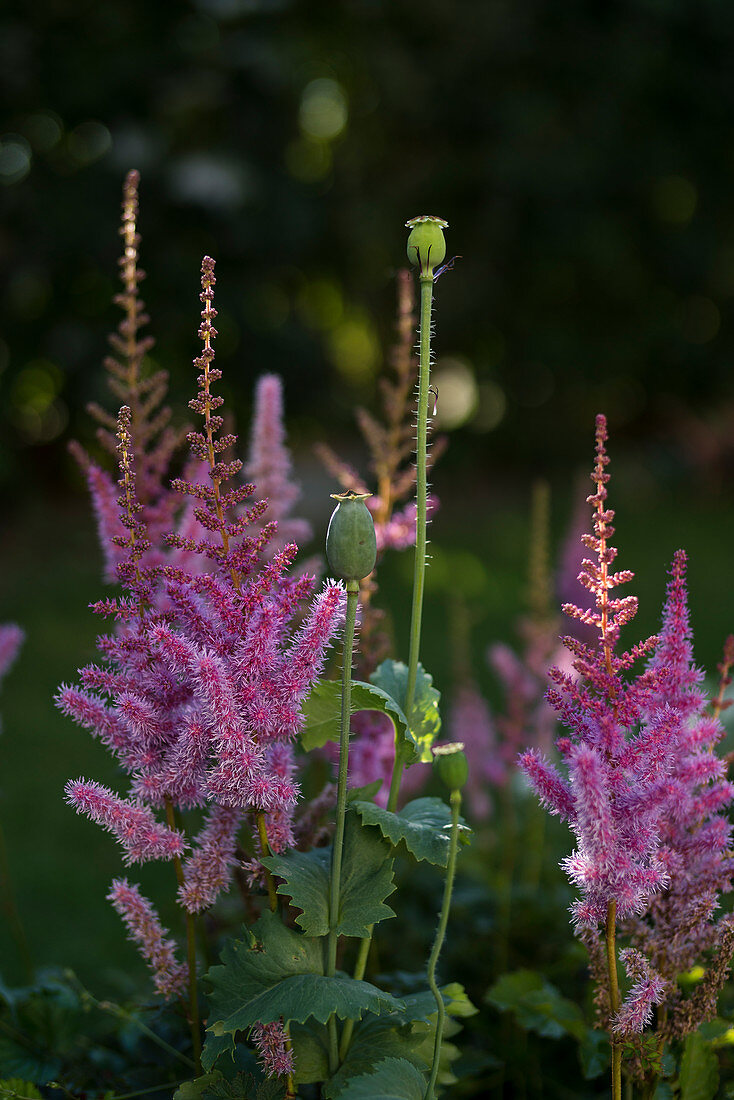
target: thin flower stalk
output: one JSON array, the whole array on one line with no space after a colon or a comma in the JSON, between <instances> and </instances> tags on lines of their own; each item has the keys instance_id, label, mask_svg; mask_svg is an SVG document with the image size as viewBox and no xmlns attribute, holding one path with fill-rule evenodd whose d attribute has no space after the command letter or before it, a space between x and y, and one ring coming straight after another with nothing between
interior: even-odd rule
<instances>
[{"instance_id":1,"label":"thin flower stalk","mask_svg":"<svg viewBox=\"0 0 734 1100\"><path fill-rule=\"evenodd\" d=\"M339 913L341 890L341 876L346 809L350 722L351 712L351 690L353 650L359 590L358 580L349 580L347 584L347 604L344 634L340 729L340 750L337 788L336 825L333 844L330 880L329 915L329 931L327 945L327 976L334 977L336 970ZM339 1068L339 1054L336 1018L332 1016L328 1023L329 1041L329 1067L332 1074Z\"/></svg>"}]
</instances>

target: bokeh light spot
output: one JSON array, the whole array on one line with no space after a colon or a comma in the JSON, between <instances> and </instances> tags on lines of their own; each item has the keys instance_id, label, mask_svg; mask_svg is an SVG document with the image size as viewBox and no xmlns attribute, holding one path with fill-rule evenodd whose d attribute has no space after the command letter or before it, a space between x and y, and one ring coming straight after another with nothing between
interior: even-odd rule
<instances>
[{"instance_id":1,"label":"bokeh light spot","mask_svg":"<svg viewBox=\"0 0 734 1100\"><path fill-rule=\"evenodd\" d=\"M478 385L478 407L477 412L470 426L477 432L489 432L498 427L505 415L507 407L507 400L503 389L495 381L487 380Z\"/></svg>"},{"instance_id":2,"label":"bokeh light spot","mask_svg":"<svg viewBox=\"0 0 734 1100\"><path fill-rule=\"evenodd\" d=\"M718 334L721 323L721 317L719 309L711 299L700 295L693 295L684 302L682 330L684 339L691 344L704 344L710 341Z\"/></svg>"},{"instance_id":3,"label":"bokeh light spot","mask_svg":"<svg viewBox=\"0 0 734 1100\"><path fill-rule=\"evenodd\" d=\"M683 225L689 222L695 212L698 200L697 189L691 181L681 175L668 175L657 180L654 185L653 194L653 207L660 220L673 224Z\"/></svg>"},{"instance_id":4,"label":"bokeh light spot","mask_svg":"<svg viewBox=\"0 0 734 1100\"><path fill-rule=\"evenodd\" d=\"M22 125L23 130L35 151L45 153L53 149L61 139L63 132L63 125L59 116L50 111L39 111L26 116Z\"/></svg>"},{"instance_id":5,"label":"bokeh light spot","mask_svg":"<svg viewBox=\"0 0 734 1100\"><path fill-rule=\"evenodd\" d=\"M330 330L329 349L331 357L337 369L345 378L354 383L362 383L375 374L380 362L380 349L377 337L370 323L366 318L356 314L351 314Z\"/></svg>"},{"instance_id":6,"label":"bokeh light spot","mask_svg":"<svg viewBox=\"0 0 734 1100\"><path fill-rule=\"evenodd\" d=\"M84 167L93 163L101 158L110 148L112 143L110 132L102 123L94 120L88 120L75 127L68 136L67 141L68 152L75 165L79 167Z\"/></svg>"},{"instance_id":7,"label":"bokeh light spot","mask_svg":"<svg viewBox=\"0 0 734 1100\"><path fill-rule=\"evenodd\" d=\"M317 279L303 285L299 292L297 301L299 312L308 325L317 329L332 329L342 320L344 313L344 306L341 291L338 285L329 279Z\"/></svg>"},{"instance_id":8,"label":"bokeh light spot","mask_svg":"<svg viewBox=\"0 0 734 1100\"><path fill-rule=\"evenodd\" d=\"M299 121L302 132L309 137L324 141L331 141L341 134L347 125L348 115L347 97L341 85L333 79L321 78L310 82L303 91L299 113Z\"/></svg>"},{"instance_id":9,"label":"bokeh light spot","mask_svg":"<svg viewBox=\"0 0 734 1100\"><path fill-rule=\"evenodd\" d=\"M467 361L458 357L443 357L438 360L432 373L431 380L440 393L436 408L435 422L438 427L450 430L460 426L468 421L476 409L478 402L478 389L473 369Z\"/></svg>"},{"instance_id":10,"label":"bokeh light spot","mask_svg":"<svg viewBox=\"0 0 734 1100\"><path fill-rule=\"evenodd\" d=\"M20 182L28 175L31 165L31 147L26 139L16 134L5 134L0 141L0 183L10 185Z\"/></svg>"}]
</instances>

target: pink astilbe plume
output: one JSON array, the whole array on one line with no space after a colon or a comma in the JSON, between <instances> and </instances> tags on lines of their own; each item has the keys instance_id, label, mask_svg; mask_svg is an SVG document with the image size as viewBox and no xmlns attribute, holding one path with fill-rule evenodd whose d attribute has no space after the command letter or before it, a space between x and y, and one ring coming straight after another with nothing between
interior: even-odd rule
<instances>
[{"instance_id":1,"label":"pink astilbe plume","mask_svg":"<svg viewBox=\"0 0 734 1100\"><path fill-rule=\"evenodd\" d=\"M676 975L691 969L711 949L718 950L727 931L727 921L713 919L721 894L731 891L734 863L731 851L732 829L727 813L734 799L734 786L726 777L726 764L714 751L725 732L718 718L708 712L709 701L702 687L703 672L694 665L686 582L686 555L681 549L674 555L663 613L659 645L649 663L650 670L661 676L661 689L652 693L648 706L651 712L667 703L683 718L679 748L666 780L668 811L661 823L662 839L660 852L671 878L667 890L653 898L644 916L629 925L634 941L647 953L673 992L671 1007L677 1002ZM688 1002L680 1002L669 1017L670 1030L681 1034L694 1029L702 1021L693 1019Z\"/></svg>"},{"instance_id":2,"label":"pink astilbe plume","mask_svg":"<svg viewBox=\"0 0 734 1100\"><path fill-rule=\"evenodd\" d=\"M253 1026L250 1035L259 1059L267 1077L274 1078L292 1074L294 1070L294 1062L292 1053L288 1046L288 1038L283 1025L277 1022L266 1024L257 1024Z\"/></svg>"},{"instance_id":3,"label":"pink astilbe plume","mask_svg":"<svg viewBox=\"0 0 734 1100\"><path fill-rule=\"evenodd\" d=\"M119 469L116 572L124 593L93 605L94 611L113 620L113 630L97 639L102 661L81 669L79 686L61 686L57 705L112 750L128 777L129 791L120 795L86 779L69 783L66 796L75 808L113 833L122 846L126 863L165 858L175 863L179 901L189 914L208 908L231 882L239 827L254 814L263 820L270 850L279 851L293 844L292 819L299 791L292 745L302 725L301 705L322 670L329 648L343 622L346 599L343 584L329 583L313 598L314 578L288 574L298 548L291 542L268 557L265 552L277 525L258 523L266 503L247 505L253 486L226 487L242 467L238 459L224 460L223 455L237 441L234 435L222 435L221 398L211 392L221 373L214 366L214 261L206 256L202 265L201 355L197 357L199 393L190 406L203 417L203 429L188 436L195 461L174 485L177 498L191 503L184 511L185 524L154 543L138 493L131 410L122 408L117 425ZM176 827L175 812L195 807L206 809L199 835L189 838Z\"/></svg>"},{"instance_id":4,"label":"pink astilbe plume","mask_svg":"<svg viewBox=\"0 0 734 1100\"><path fill-rule=\"evenodd\" d=\"M176 959L176 944L166 934L151 902L143 897L136 886L131 884L125 879L114 879L108 898L127 926L129 937L139 948L143 957L152 970L155 988L166 999L183 992L187 976L186 967Z\"/></svg>"},{"instance_id":5,"label":"pink astilbe plume","mask_svg":"<svg viewBox=\"0 0 734 1100\"><path fill-rule=\"evenodd\" d=\"M23 630L15 624L1 624L0 629L0 681L3 678L16 659L25 636Z\"/></svg>"},{"instance_id":6,"label":"pink astilbe plume","mask_svg":"<svg viewBox=\"0 0 734 1100\"><path fill-rule=\"evenodd\" d=\"M115 835L125 851L125 863L129 865L159 859L170 860L183 854L186 846L182 835L157 822L149 808L118 796L98 783L80 779L68 783L65 789L67 801L80 813L84 813L98 824Z\"/></svg>"},{"instance_id":7,"label":"pink astilbe plume","mask_svg":"<svg viewBox=\"0 0 734 1100\"><path fill-rule=\"evenodd\" d=\"M245 474L254 485L258 496L267 499L267 508L262 516L265 522L276 521L277 529L265 551L265 558L271 558L288 544L294 542L301 544L308 542L312 535L310 525L304 520L291 517L290 513L300 494L300 488L292 481L292 460L285 442L285 430L283 422L283 388L280 376L269 374L261 377L257 383L248 459L244 468Z\"/></svg>"},{"instance_id":8,"label":"pink astilbe plume","mask_svg":"<svg viewBox=\"0 0 734 1100\"><path fill-rule=\"evenodd\" d=\"M465 754L469 763L469 777L464 791L472 818L477 821L487 820L493 810L490 789L503 785L506 780L506 769L499 755L496 730L489 707L475 683L467 678L458 688L452 700L448 716L448 731L450 740L463 743Z\"/></svg>"},{"instance_id":9,"label":"pink astilbe plume","mask_svg":"<svg viewBox=\"0 0 734 1100\"><path fill-rule=\"evenodd\" d=\"M179 502L166 483L170 464L183 435L170 426L171 412L165 404L169 375L164 371L145 372L145 359L154 344L154 338L140 334L149 321L138 287L146 275L139 266L140 235L137 228L139 173L132 169L124 180L120 234L123 239L123 253L119 260L121 289L113 301L124 313L115 332L109 338L113 353L104 360L109 385L118 407L123 404L130 408L131 449L135 456L138 470L138 495L143 521L155 546L170 527ZM105 561L105 579L113 584L117 579L116 567L123 557L113 540L121 534L116 508L114 480L102 466L91 458L77 442L70 447L86 478ZM116 416L92 402L87 409L98 424L97 437L103 449L114 455L117 449Z\"/></svg>"},{"instance_id":10,"label":"pink astilbe plume","mask_svg":"<svg viewBox=\"0 0 734 1100\"><path fill-rule=\"evenodd\" d=\"M663 1003L669 984L653 968L646 957L633 948L626 948L619 952L619 958L623 963L631 985L623 1006L615 1016L612 1025L613 1032L622 1036L627 1036L642 1032L651 1021L654 1007Z\"/></svg>"},{"instance_id":11,"label":"pink astilbe plume","mask_svg":"<svg viewBox=\"0 0 734 1100\"><path fill-rule=\"evenodd\" d=\"M650 716L649 704L661 681L656 669L647 669L632 680L626 675L637 658L652 651L657 639L651 638L620 655L615 652L621 629L637 612L637 599L612 597L613 589L632 578L630 571L611 572L617 550L611 545L613 511L607 507L606 420L600 415L596 423L596 464L592 477L597 491L587 499L594 509L594 534L584 536L583 543L594 556L583 560L579 582L595 596L593 610L565 604L565 613L596 628L598 641L594 647L572 638L565 638L578 680L557 667L549 673L554 685L547 698L571 734L556 741L569 773L567 780L534 749L521 755L520 764L548 809L567 819L577 839L577 850L563 862L566 870L582 895L571 907L577 926L591 928L605 922L611 904L621 919L642 913L654 894L668 884L668 868L660 850L667 795L666 778L672 770L680 736L681 717L668 706Z\"/></svg>"}]
</instances>

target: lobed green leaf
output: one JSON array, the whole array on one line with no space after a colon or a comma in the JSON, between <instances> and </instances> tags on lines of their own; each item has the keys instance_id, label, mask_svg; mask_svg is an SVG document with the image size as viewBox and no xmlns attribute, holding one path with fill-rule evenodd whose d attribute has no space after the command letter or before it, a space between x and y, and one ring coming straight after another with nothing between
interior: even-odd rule
<instances>
[{"instance_id":1,"label":"lobed green leaf","mask_svg":"<svg viewBox=\"0 0 734 1100\"><path fill-rule=\"evenodd\" d=\"M394 813L367 801L356 800L352 805L366 825L376 825L384 837L397 847L402 841L416 860L424 860L436 866L446 867L448 862L451 826L451 810L443 800L433 797L425 797L411 801L399 811ZM468 844L471 831L462 818L460 822L460 839Z\"/></svg>"},{"instance_id":2,"label":"lobed green leaf","mask_svg":"<svg viewBox=\"0 0 734 1100\"><path fill-rule=\"evenodd\" d=\"M352 1078L338 1094L338 1100L423 1100L426 1084L424 1076L411 1062L403 1058L389 1057L380 1062L372 1072Z\"/></svg>"},{"instance_id":3,"label":"lobed green leaf","mask_svg":"<svg viewBox=\"0 0 734 1100\"><path fill-rule=\"evenodd\" d=\"M286 1024L292 1021L302 1023L312 1018L324 1024L333 1013L340 1019L360 1019L365 1012L377 1014L399 1011L403 1006L402 1002L368 983L340 975L329 977L323 976L323 946L321 942L285 927L276 914L266 912L260 918L249 935L243 940L229 942L222 953L223 964L212 969L207 976L212 986L209 1029L216 1037L247 1029L257 1022L270 1023L281 1019Z\"/></svg>"},{"instance_id":4,"label":"lobed green leaf","mask_svg":"<svg viewBox=\"0 0 734 1100\"><path fill-rule=\"evenodd\" d=\"M384 901L396 888L393 878L394 861L390 856L390 845L374 831L364 826L355 812L348 811L346 815L341 884L339 917L336 930L339 935L361 938L370 935L370 926L396 914ZM264 858L261 862L275 875L284 880L277 887L277 893L290 898L295 907L302 910L296 921L306 934L313 937L325 936L329 931L329 891L332 850L330 846L305 852L293 850L283 854Z\"/></svg>"}]
</instances>

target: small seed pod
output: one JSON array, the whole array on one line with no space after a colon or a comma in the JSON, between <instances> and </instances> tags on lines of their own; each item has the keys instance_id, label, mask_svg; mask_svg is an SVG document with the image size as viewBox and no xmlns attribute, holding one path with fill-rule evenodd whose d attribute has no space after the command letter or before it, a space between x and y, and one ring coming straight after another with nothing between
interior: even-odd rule
<instances>
[{"instance_id":1,"label":"small seed pod","mask_svg":"<svg viewBox=\"0 0 734 1100\"><path fill-rule=\"evenodd\" d=\"M442 781L450 791L459 790L465 786L468 778L468 762L463 751L464 745L461 741L434 747L434 770Z\"/></svg>"},{"instance_id":2,"label":"small seed pod","mask_svg":"<svg viewBox=\"0 0 734 1100\"><path fill-rule=\"evenodd\" d=\"M337 577L347 581L358 581L372 573L376 560L376 541L373 518L364 502L370 494L358 494L350 490L342 494L332 494L332 498L338 501L329 523L326 539L326 552L330 568Z\"/></svg>"},{"instance_id":3,"label":"small seed pod","mask_svg":"<svg viewBox=\"0 0 734 1100\"><path fill-rule=\"evenodd\" d=\"M442 229L448 227L448 223L443 219L432 216L420 216L405 222L406 226L411 230L407 245L407 255L411 264L419 267L421 276L433 277L433 269L444 260L446 253L446 245Z\"/></svg>"}]
</instances>

